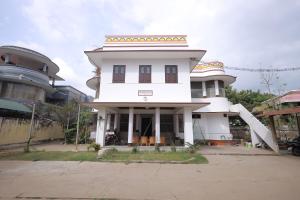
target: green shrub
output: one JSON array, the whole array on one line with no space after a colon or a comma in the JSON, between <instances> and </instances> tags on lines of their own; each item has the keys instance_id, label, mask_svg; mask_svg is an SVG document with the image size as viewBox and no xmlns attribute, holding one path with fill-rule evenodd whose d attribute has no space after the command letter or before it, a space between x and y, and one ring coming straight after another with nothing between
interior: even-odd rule
<instances>
[{"instance_id":1,"label":"green shrub","mask_svg":"<svg viewBox=\"0 0 300 200\"><path fill-rule=\"evenodd\" d=\"M200 144L198 143L192 144L188 142L185 144L188 146L186 150L187 152L192 154L199 150L200 148Z\"/></svg>"},{"instance_id":2,"label":"green shrub","mask_svg":"<svg viewBox=\"0 0 300 200\"><path fill-rule=\"evenodd\" d=\"M176 147L177 146L173 145L171 147L171 152L176 152Z\"/></svg>"},{"instance_id":3,"label":"green shrub","mask_svg":"<svg viewBox=\"0 0 300 200\"><path fill-rule=\"evenodd\" d=\"M139 149L137 145L135 145L134 147L133 145L132 152L133 153L138 153L139 151Z\"/></svg>"},{"instance_id":4,"label":"green shrub","mask_svg":"<svg viewBox=\"0 0 300 200\"><path fill-rule=\"evenodd\" d=\"M90 144L87 148L88 152L90 149L94 149L95 152L98 152L101 148L100 144L97 144L94 142Z\"/></svg>"},{"instance_id":5,"label":"green shrub","mask_svg":"<svg viewBox=\"0 0 300 200\"><path fill-rule=\"evenodd\" d=\"M73 144L75 143L76 133L77 129L76 131L76 127L72 128L67 129L69 130L65 130L66 143L69 144Z\"/></svg>"},{"instance_id":6,"label":"green shrub","mask_svg":"<svg viewBox=\"0 0 300 200\"><path fill-rule=\"evenodd\" d=\"M155 152L160 152L160 146L157 142L155 145Z\"/></svg>"},{"instance_id":7,"label":"green shrub","mask_svg":"<svg viewBox=\"0 0 300 200\"><path fill-rule=\"evenodd\" d=\"M119 151L117 149L113 147L114 148L111 148L105 149L103 155L110 155Z\"/></svg>"}]
</instances>

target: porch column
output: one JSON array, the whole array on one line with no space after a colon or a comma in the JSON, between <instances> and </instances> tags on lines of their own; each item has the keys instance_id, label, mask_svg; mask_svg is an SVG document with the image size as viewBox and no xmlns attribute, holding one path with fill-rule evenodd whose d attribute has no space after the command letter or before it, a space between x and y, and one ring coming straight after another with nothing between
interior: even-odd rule
<instances>
[{"instance_id":1,"label":"porch column","mask_svg":"<svg viewBox=\"0 0 300 200\"><path fill-rule=\"evenodd\" d=\"M160 142L160 108L158 107L156 108L155 109L155 133L156 141L155 139L156 144L159 144Z\"/></svg>"},{"instance_id":2,"label":"porch column","mask_svg":"<svg viewBox=\"0 0 300 200\"><path fill-rule=\"evenodd\" d=\"M102 148L105 144L105 134L106 130L105 129L106 121L105 116L106 118L106 109L104 108L100 108L102 109L98 109L97 121L96 138L96 143L101 145Z\"/></svg>"},{"instance_id":3,"label":"porch column","mask_svg":"<svg viewBox=\"0 0 300 200\"><path fill-rule=\"evenodd\" d=\"M110 128L111 122L111 116L110 112L107 116L107 120L106 124L107 122L106 126L106 130L109 130L110 131L111 126Z\"/></svg>"},{"instance_id":4,"label":"porch column","mask_svg":"<svg viewBox=\"0 0 300 200\"><path fill-rule=\"evenodd\" d=\"M118 120L119 116L118 113L115 113L114 116L114 129L115 131L118 127L118 122L119 118Z\"/></svg>"},{"instance_id":5,"label":"porch column","mask_svg":"<svg viewBox=\"0 0 300 200\"><path fill-rule=\"evenodd\" d=\"M193 138L193 134L192 117L192 109L188 107L185 107L184 110L184 142L185 146L187 146L186 144L187 142L191 144L195 143L194 142Z\"/></svg>"},{"instance_id":6,"label":"porch column","mask_svg":"<svg viewBox=\"0 0 300 200\"><path fill-rule=\"evenodd\" d=\"M178 114L175 114L173 118L174 122L174 128L175 136L178 137L179 137L179 127L178 118Z\"/></svg>"},{"instance_id":7,"label":"porch column","mask_svg":"<svg viewBox=\"0 0 300 200\"><path fill-rule=\"evenodd\" d=\"M133 124L134 112L133 114L134 109L132 107L130 108L129 109L129 115L128 130L128 144L132 144L133 130Z\"/></svg>"}]
</instances>

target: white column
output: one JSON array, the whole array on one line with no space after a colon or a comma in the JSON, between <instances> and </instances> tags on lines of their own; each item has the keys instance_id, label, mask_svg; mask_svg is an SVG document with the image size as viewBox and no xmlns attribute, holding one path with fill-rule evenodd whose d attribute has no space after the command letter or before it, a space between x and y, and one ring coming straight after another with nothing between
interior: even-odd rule
<instances>
[{"instance_id":1,"label":"white column","mask_svg":"<svg viewBox=\"0 0 300 200\"><path fill-rule=\"evenodd\" d=\"M9 63L11 60L11 56L8 54L7 53L4 57L5 61L4 60L5 64L9 64Z\"/></svg>"},{"instance_id":2,"label":"white column","mask_svg":"<svg viewBox=\"0 0 300 200\"><path fill-rule=\"evenodd\" d=\"M255 147L257 143L258 144L262 142L261 141L260 139L252 128L250 127L251 138L252 146Z\"/></svg>"},{"instance_id":3,"label":"white column","mask_svg":"<svg viewBox=\"0 0 300 200\"><path fill-rule=\"evenodd\" d=\"M192 116L192 109L188 107L185 107L184 110L184 142L185 146L187 146L186 144L187 142L191 144L195 143L194 142L193 137L193 133Z\"/></svg>"},{"instance_id":4,"label":"white column","mask_svg":"<svg viewBox=\"0 0 300 200\"><path fill-rule=\"evenodd\" d=\"M109 130L110 132L111 119L111 115L110 112L107 116L107 120L106 124L107 122L106 126L106 130Z\"/></svg>"},{"instance_id":5,"label":"white column","mask_svg":"<svg viewBox=\"0 0 300 200\"><path fill-rule=\"evenodd\" d=\"M118 127L118 122L119 118L118 120L119 116L118 113L115 113L114 116L114 129L115 131Z\"/></svg>"},{"instance_id":6,"label":"white column","mask_svg":"<svg viewBox=\"0 0 300 200\"><path fill-rule=\"evenodd\" d=\"M218 80L216 80L214 81L215 89L215 93L217 97L219 95L219 91Z\"/></svg>"},{"instance_id":7,"label":"white column","mask_svg":"<svg viewBox=\"0 0 300 200\"><path fill-rule=\"evenodd\" d=\"M105 129L106 121L105 116L106 118L106 109L104 108L100 108L102 109L98 109L97 122L96 139L96 143L101 145L102 148L105 144L105 134L106 130Z\"/></svg>"},{"instance_id":8,"label":"white column","mask_svg":"<svg viewBox=\"0 0 300 200\"><path fill-rule=\"evenodd\" d=\"M178 114L175 114L173 119L174 121L174 128L175 136L178 137L179 137L179 127L178 118Z\"/></svg>"},{"instance_id":9,"label":"white column","mask_svg":"<svg viewBox=\"0 0 300 200\"><path fill-rule=\"evenodd\" d=\"M156 140L155 140L158 145L160 142L160 108L158 107L156 108L155 109L155 134Z\"/></svg>"},{"instance_id":10,"label":"white column","mask_svg":"<svg viewBox=\"0 0 300 200\"><path fill-rule=\"evenodd\" d=\"M132 143L133 131L133 116L134 112L133 114L134 109L132 108L133 107L129 108L129 115L128 130L128 144L131 144Z\"/></svg>"},{"instance_id":11,"label":"white column","mask_svg":"<svg viewBox=\"0 0 300 200\"><path fill-rule=\"evenodd\" d=\"M206 85L205 81L202 81L202 85L203 95L205 98L207 96Z\"/></svg>"}]
</instances>

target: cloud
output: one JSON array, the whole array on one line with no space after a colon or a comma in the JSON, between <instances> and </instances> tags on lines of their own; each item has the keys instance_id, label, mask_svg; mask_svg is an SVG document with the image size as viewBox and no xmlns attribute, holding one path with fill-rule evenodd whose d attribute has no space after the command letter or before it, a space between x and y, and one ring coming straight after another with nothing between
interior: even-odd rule
<instances>
[{"instance_id":1,"label":"cloud","mask_svg":"<svg viewBox=\"0 0 300 200\"><path fill-rule=\"evenodd\" d=\"M81 12L83 6L87 3L86 0L65 0L63 1L59 0L43 1L37 0L33 0L31 3L23 7L23 11L25 15L32 23L43 36L49 39L56 41L70 40L71 39L75 41L78 40L83 40L86 34L86 20L85 16Z\"/></svg>"},{"instance_id":2,"label":"cloud","mask_svg":"<svg viewBox=\"0 0 300 200\"><path fill-rule=\"evenodd\" d=\"M67 80L77 85L86 92L93 94L85 85L85 81L92 75L93 66L87 61L83 52L87 46L100 47L105 34L187 34L190 46L208 50L203 60L219 60L224 62L227 66L243 67L300 66L299 56L300 52L300 26L299 22L300 16L300 1L289 0L285 1L259 0L248 1L240 0L228 0L224 1L210 0L132 0L125 1L105 0L55 0L47 1L33 0L23 6L22 11L25 17L30 23L30 28L35 37L28 40L45 46L46 55L62 58L65 63L75 74L63 72ZM240 89L258 89L263 87L260 83L260 74L228 70L228 74L236 75L238 79L234 86ZM300 88L297 73L287 72L279 75L288 86L287 89ZM76 77L76 74L80 74L80 78ZM37 36L41 41L37 42Z\"/></svg>"},{"instance_id":3,"label":"cloud","mask_svg":"<svg viewBox=\"0 0 300 200\"><path fill-rule=\"evenodd\" d=\"M65 79L66 80L74 80L72 81L78 80L79 77L78 76L75 72L73 68L69 66L69 64L65 63L67 62L62 59L63 58L55 57L55 58L51 60L58 65L60 69L60 70L57 75Z\"/></svg>"},{"instance_id":4,"label":"cloud","mask_svg":"<svg viewBox=\"0 0 300 200\"><path fill-rule=\"evenodd\" d=\"M226 65L238 67L251 67L253 68L275 66L300 66L300 61L297 56L300 52L300 38L299 34L300 28L300 8L299 1L273 1L269 0L248 2L239 0L218 1L210 0L192 0L188 1L174 0L167 0L163 1L155 0L150 1L133 1L131 8L124 11L123 16L129 20L143 27L142 32L146 34L187 34L190 46L208 50L203 60L218 60L223 61ZM238 76L235 86L239 88L248 88L255 89L262 88L260 81L260 73L255 73L234 71L230 70L228 72ZM300 83L294 72L280 73L283 80L288 73L290 78L284 81L288 83L288 89L300 88Z\"/></svg>"},{"instance_id":5,"label":"cloud","mask_svg":"<svg viewBox=\"0 0 300 200\"><path fill-rule=\"evenodd\" d=\"M17 42L12 42L13 45L22 47L37 51L38 52L43 53L45 50L45 48L41 45L35 42L29 41L30 42L26 41L15 41Z\"/></svg>"}]
</instances>

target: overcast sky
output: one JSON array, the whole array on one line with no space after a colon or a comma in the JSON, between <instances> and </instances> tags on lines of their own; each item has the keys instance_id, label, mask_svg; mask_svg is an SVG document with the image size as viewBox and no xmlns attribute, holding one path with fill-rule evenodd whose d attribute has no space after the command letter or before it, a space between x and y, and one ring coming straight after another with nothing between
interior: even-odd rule
<instances>
[{"instance_id":1,"label":"overcast sky","mask_svg":"<svg viewBox=\"0 0 300 200\"><path fill-rule=\"evenodd\" d=\"M1 4L0 21L0 45L16 45L26 47L40 52L51 58L60 68L59 75L63 77L66 81L58 84L69 84L90 95L94 96L94 92L85 85L86 80L92 76L93 67L88 61L83 51L93 49L102 45L106 34L187 34L190 46L207 50L203 60L207 61L218 60L224 62L227 66L257 68L276 67L281 66L300 67L300 1L294 0L253 0L249 1L241 0L160 0L71 0L2 0ZM237 81L232 85L238 89L259 89L264 90L259 73L243 72L227 70L228 74L237 76ZM279 73L280 78L274 86L274 90L286 83L285 90L300 89L300 71Z\"/></svg>"}]
</instances>

